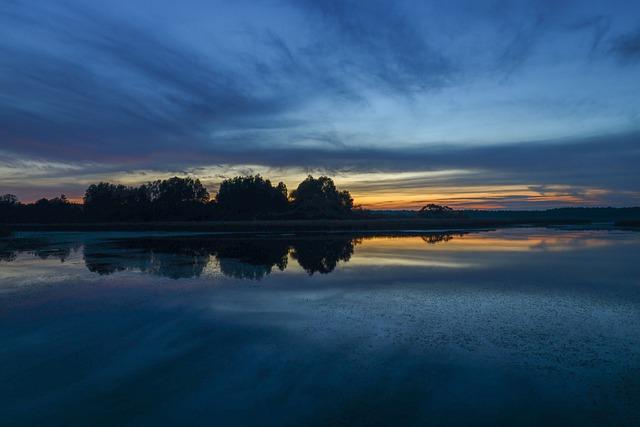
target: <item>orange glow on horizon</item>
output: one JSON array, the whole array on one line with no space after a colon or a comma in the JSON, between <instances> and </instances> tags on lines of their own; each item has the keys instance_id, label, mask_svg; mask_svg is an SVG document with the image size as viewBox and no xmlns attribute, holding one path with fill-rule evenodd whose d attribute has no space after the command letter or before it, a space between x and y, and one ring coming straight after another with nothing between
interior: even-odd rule
<instances>
[{"instance_id":1,"label":"orange glow on horizon","mask_svg":"<svg viewBox=\"0 0 640 427\"><path fill-rule=\"evenodd\" d=\"M454 185L463 176L466 183L476 181L474 171L460 170L386 173L380 172L356 173L346 173L332 176L339 190L348 190L354 199L354 204L365 209L376 210L416 210L429 203L442 204L458 209L500 210L505 209L531 209L568 206L602 206L610 191L598 188L575 187L556 184L541 185L525 184L499 185L466 184ZM92 183L103 181L133 186L139 185L150 180L170 178L174 173L159 173L152 171L139 171L107 178L96 175L85 176L75 184L87 186ZM295 170L278 171L252 165L252 171L270 179L273 184L283 180L291 192L305 178L308 172ZM82 193L63 191L66 181L61 180L56 182L47 182L43 196L21 200L30 203L41 197L54 197L64 192L72 203L82 203ZM214 168L196 173L177 174L182 177L189 176L200 179L214 198L220 183L220 171ZM239 169L227 170L223 168L224 176L243 175L243 171ZM628 192L627 197L640 199L640 193ZM482 177L478 177L477 181L482 183ZM311 173L317 177L322 173ZM52 193L53 188L59 189Z\"/></svg>"},{"instance_id":2,"label":"orange glow on horizon","mask_svg":"<svg viewBox=\"0 0 640 427\"><path fill-rule=\"evenodd\" d=\"M424 189L424 193L417 189L413 189L394 191L381 191L352 193L355 204L367 209L387 209L391 210L412 209L418 209L427 204L432 203L445 205L461 209L508 209L510 203L530 204L533 209L537 203L552 204L559 206L574 206L581 205L585 206L597 204L601 196L608 193L604 190L596 189L587 189L578 195L570 193L565 187L557 186L544 193L533 190L530 186L520 185L512 185L508 186L489 186L443 187Z\"/></svg>"},{"instance_id":3,"label":"orange glow on horizon","mask_svg":"<svg viewBox=\"0 0 640 427\"><path fill-rule=\"evenodd\" d=\"M425 193L413 194L404 191L379 193L375 192L371 194L363 193L351 193L354 200L354 205L371 210L414 210L419 209L425 205L431 203L446 205L458 209L496 210L508 208L508 201L513 198L522 203L529 203L533 209L538 202L553 203L559 206L586 205L597 203L597 198L582 198L575 196L563 194L542 194L519 186L516 190L511 188L469 190L458 192L447 193L445 189L428 189ZM68 200L72 203L82 204L84 199L81 195L68 196ZM36 200L25 202L30 203Z\"/></svg>"}]
</instances>

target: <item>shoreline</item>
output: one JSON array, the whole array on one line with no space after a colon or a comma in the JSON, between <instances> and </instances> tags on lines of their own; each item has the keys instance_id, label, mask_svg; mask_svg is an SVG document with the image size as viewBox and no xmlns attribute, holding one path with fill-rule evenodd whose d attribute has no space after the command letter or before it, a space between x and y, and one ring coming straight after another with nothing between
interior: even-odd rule
<instances>
[{"instance_id":1,"label":"shoreline","mask_svg":"<svg viewBox=\"0 0 640 427\"><path fill-rule=\"evenodd\" d=\"M211 221L189 222L182 221L97 223L19 223L2 225L3 228L16 232L23 231L182 231L205 232L325 232L348 231L373 232L396 231L427 231L470 230L503 227L550 226L586 226L595 225L593 221L570 219L532 219L528 220L482 219L385 219L349 219L327 220L267 220L245 221ZM605 226L618 228L612 221Z\"/></svg>"}]
</instances>

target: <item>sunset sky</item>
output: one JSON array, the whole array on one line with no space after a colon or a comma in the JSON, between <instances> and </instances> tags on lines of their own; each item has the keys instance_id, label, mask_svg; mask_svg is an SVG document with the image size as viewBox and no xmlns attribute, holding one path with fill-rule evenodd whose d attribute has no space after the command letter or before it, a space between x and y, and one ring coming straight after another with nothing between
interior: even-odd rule
<instances>
[{"instance_id":1,"label":"sunset sky","mask_svg":"<svg viewBox=\"0 0 640 427\"><path fill-rule=\"evenodd\" d=\"M243 1L61 1L41 2L4 0L0 2L0 193L15 193L23 202L63 194L79 200L88 184L102 181L135 184L176 175L199 177L213 194L222 178L255 172L293 187L308 174L332 176L340 187L351 190L357 204L376 209L416 208L432 201L457 207L537 209L561 206L640 206L640 1L311 1L299 0Z\"/></svg>"}]
</instances>

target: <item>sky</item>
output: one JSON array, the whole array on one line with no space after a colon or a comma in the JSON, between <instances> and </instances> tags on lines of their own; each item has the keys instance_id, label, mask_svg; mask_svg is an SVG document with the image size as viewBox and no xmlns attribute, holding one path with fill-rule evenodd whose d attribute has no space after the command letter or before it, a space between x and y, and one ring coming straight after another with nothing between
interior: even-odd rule
<instances>
[{"instance_id":1,"label":"sky","mask_svg":"<svg viewBox=\"0 0 640 427\"><path fill-rule=\"evenodd\" d=\"M0 193L15 193L24 202L62 194L79 201L89 183L104 181L134 185L171 176L199 177L213 194L221 180L237 175L258 173L294 188L307 174L332 176L340 188L350 190L357 204L374 209L412 209L432 202L467 208L536 209L565 206L640 206L640 1L516 1L239 0L229 1L26 1L0 0Z\"/></svg>"}]
</instances>

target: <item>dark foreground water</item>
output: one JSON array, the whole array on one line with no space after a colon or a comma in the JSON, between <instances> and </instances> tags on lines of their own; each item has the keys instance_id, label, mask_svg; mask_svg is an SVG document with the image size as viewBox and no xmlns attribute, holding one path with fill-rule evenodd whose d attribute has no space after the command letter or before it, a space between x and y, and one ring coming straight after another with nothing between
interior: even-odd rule
<instances>
[{"instance_id":1,"label":"dark foreground water","mask_svg":"<svg viewBox=\"0 0 640 427\"><path fill-rule=\"evenodd\" d=\"M234 236L110 233L22 233L12 239L0 239L0 425L200 425L223 426L587 425L640 426L640 233L617 231L581 231L538 229L511 229L463 234L416 234L399 237L345 236Z\"/></svg>"}]
</instances>

